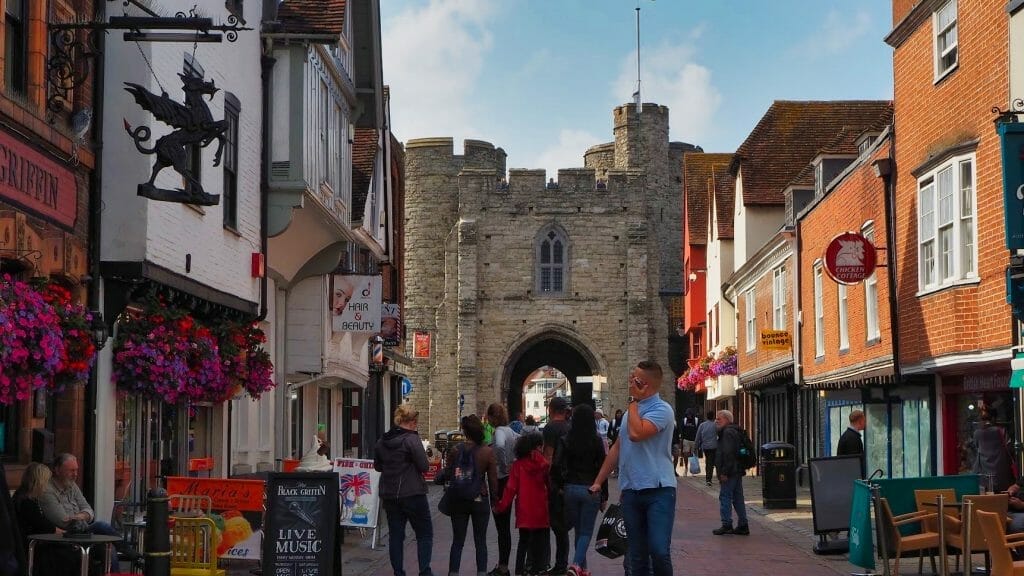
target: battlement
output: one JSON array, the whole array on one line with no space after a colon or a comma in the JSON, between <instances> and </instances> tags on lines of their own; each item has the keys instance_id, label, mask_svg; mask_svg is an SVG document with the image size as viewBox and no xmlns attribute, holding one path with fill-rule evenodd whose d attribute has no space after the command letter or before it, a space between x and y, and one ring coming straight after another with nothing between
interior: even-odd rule
<instances>
[{"instance_id":1,"label":"battlement","mask_svg":"<svg viewBox=\"0 0 1024 576\"><path fill-rule=\"evenodd\" d=\"M613 115L615 124L625 123L628 121L636 118L636 106L633 102L615 107ZM641 113L641 117L659 117L667 120L669 110L667 106L661 105L654 103L643 103Z\"/></svg>"},{"instance_id":2,"label":"battlement","mask_svg":"<svg viewBox=\"0 0 1024 576\"><path fill-rule=\"evenodd\" d=\"M491 143L483 140L467 139L463 141L463 148L464 152L461 156L454 153L454 139L450 137L436 137L432 138L411 139L406 144L406 156L415 164L417 159L423 157L428 159L433 168L442 168L443 173L452 170L456 172L465 168L482 169L494 169L504 173L506 165L507 153L501 148L497 148Z\"/></svg>"}]
</instances>

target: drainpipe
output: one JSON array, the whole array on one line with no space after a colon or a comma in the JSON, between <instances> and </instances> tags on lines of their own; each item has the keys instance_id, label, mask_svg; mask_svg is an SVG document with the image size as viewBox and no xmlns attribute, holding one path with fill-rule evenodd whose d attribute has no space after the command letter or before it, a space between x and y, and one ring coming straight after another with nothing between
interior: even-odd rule
<instances>
[{"instance_id":1,"label":"drainpipe","mask_svg":"<svg viewBox=\"0 0 1024 576\"><path fill-rule=\"evenodd\" d=\"M889 158L876 160L873 164L875 174L883 179L884 187L884 204L886 227L886 239L888 300L893 360L893 374L897 388L903 384L900 360L900 336L898 326L898 310L895 214L894 206L895 180L894 160L895 156L895 144L894 125L890 125ZM892 424L890 387L886 387L884 394L886 401L887 427L887 447L889 470L892 471Z\"/></svg>"}]
</instances>

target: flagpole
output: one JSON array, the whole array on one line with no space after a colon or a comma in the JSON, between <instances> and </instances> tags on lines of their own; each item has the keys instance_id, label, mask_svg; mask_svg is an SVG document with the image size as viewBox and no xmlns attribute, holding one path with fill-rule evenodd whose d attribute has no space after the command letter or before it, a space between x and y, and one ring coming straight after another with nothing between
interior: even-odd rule
<instances>
[{"instance_id":1,"label":"flagpole","mask_svg":"<svg viewBox=\"0 0 1024 576\"><path fill-rule=\"evenodd\" d=\"M637 86L635 96L636 111L639 116L642 110L641 81L641 66L640 51L641 47L640 40L640 0L637 0L636 15L636 25L637 67Z\"/></svg>"}]
</instances>

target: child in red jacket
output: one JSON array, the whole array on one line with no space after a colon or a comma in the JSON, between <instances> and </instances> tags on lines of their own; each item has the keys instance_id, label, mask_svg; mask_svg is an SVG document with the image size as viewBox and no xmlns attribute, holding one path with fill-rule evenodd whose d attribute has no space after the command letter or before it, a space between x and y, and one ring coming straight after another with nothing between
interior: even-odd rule
<instances>
[{"instance_id":1,"label":"child in red jacket","mask_svg":"<svg viewBox=\"0 0 1024 576\"><path fill-rule=\"evenodd\" d=\"M516 501L516 526L519 531L515 575L531 576L539 573L547 567L540 564L548 558L549 538L548 494L549 486L549 464L540 449L543 444L541 433L529 433L521 436L515 446L516 459L511 466L509 479L500 502L495 505L495 512L502 513L511 506L514 497Z\"/></svg>"}]
</instances>

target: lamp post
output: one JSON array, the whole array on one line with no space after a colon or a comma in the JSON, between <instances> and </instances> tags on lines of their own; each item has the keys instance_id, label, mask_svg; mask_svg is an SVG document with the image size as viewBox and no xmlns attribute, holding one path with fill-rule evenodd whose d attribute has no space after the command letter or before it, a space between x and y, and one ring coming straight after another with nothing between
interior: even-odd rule
<instances>
[{"instance_id":1,"label":"lamp post","mask_svg":"<svg viewBox=\"0 0 1024 576\"><path fill-rule=\"evenodd\" d=\"M109 337L109 331L104 320L102 312L97 310L91 311L92 319L90 327L94 344L95 344L97 351L102 350L105 346Z\"/></svg>"}]
</instances>

